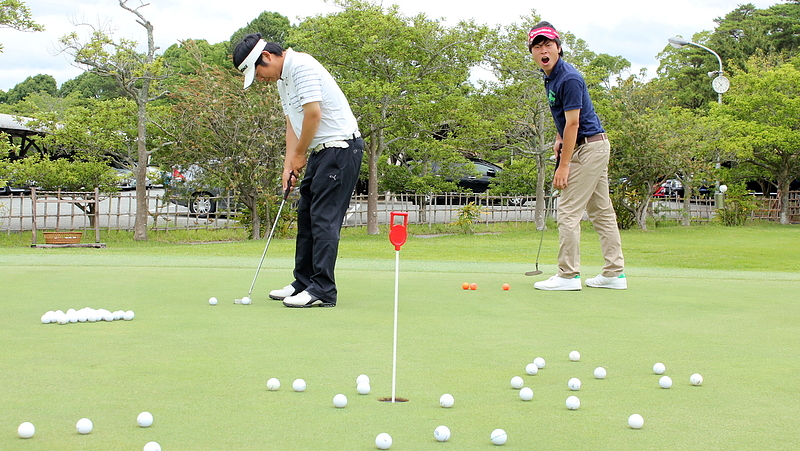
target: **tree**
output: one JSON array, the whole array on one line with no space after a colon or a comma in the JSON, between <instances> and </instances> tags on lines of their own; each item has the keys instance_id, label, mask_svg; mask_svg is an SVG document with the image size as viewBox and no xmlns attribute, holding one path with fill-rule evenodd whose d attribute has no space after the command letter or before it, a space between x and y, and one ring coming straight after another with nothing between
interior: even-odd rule
<instances>
[{"instance_id":1,"label":"tree","mask_svg":"<svg viewBox=\"0 0 800 451\"><path fill-rule=\"evenodd\" d=\"M65 81L60 88L58 92L58 97L67 97L74 94L79 97L88 99L105 100L113 99L126 96L125 92L113 78L99 75L90 71L82 73L75 78Z\"/></svg>"},{"instance_id":2,"label":"tree","mask_svg":"<svg viewBox=\"0 0 800 451\"><path fill-rule=\"evenodd\" d=\"M154 28L138 9L148 5L142 4L134 8L128 4L129 0L118 0L120 7L136 16L138 24L145 29L147 37L147 51L143 54L137 50L137 42L127 39L121 39L115 42L108 33L101 29L93 27L93 34L87 43L82 42L75 31L61 38L60 42L62 50L73 56L76 64L88 68L99 75L112 77L137 106L136 118L137 126L137 158L135 167L137 208L134 226L134 240L146 240L148 212L146 193L146 168L151 151L148 147L147 124L149 122L146 105L159 96L153 94L159 82L165 78L163 60L155 54L158 49L155 44L153 32Z\"/></svg>"},{"instance_id":3,"label":"tree","mask_svg":"<svg viewBox=\"0 0 800 451\"><path fill-rule=\"evenodd\" d=\"M33 77L29 76L22 82L18 84L9 90L6 96L6 103L13 104L23 100L29 95L40 93L46 93L52 96L56 95L58 90L55 78L49 75L40 74Z\"/></svg>"},{"instance_id":4,"label":"tree","mask_svg":"<svg viewBox=\"0 0 800 451\"><path fill-rule=\"evenodd\" d=\"M378 160L388 148L404 162L413 151L420 155L436 152L445 157L459 154L458 142L449 139L469 130L460 126L472 108L465 106L466 94L472 90L468 82L470 69L480 62L484 53L482 47L489 30L470 22L462 22L448 29L439 21L432 20L423 15L408 17L401 15L396 6L384 10L382 6L357 0L336 0L344 10L340 13L309 18L291 31L289 40L301 50L311 53L325 65L337 79L359 120L367 145L366 152L369 176L368 213L368 233L377 235ZM456 131L451 135L441 136L443 126Z\"/></svg>"},{"instance_id":5,"label":"tree","mask_svg":"<svg viewBox=\"0 0 800 451\"><path fill-rule=\"evenodd\" d=\"M173 96L173 118L169 130L176 144L160 153L160 157L184 166L196 165L202 169L205 177L219 186L231 189L251 213L252 239L259 239L262 231L260 208L264 198L278 199L271 187L279 187L285 147L285 121L276 86L263 83L254 84L247 90L242 90L240 74L230 66L226 68L206 64L201 49L190 41L182 44L197 60L197 74L183 77L187 80ZM267 224L272 221L266 216Z\"/></svg>"},{"instance_id":6,"label":"tree","mask_svg":"<svg viewBox=\"0 0 800 451\"><path fill-rule=\"evenodd\" d=\"M712 108L711 115L723 129L725 135L722 142L726 149L737 154L743 163L756 166L769 173L777 185L781 208L780 224L789 224L789 187L792 181L800 176L800 69L800 57L789 63L776 63L755 57L747 63L746 70L732 77L731 90L726 93L725 103Z\"/></svg>"},{"instance_id":7,"label":"tree","mask_svg":"<svg viewBox=\"0 0 800 451\"><path fill-rule=\"evenodd\" d=\"M228 51L231 53L233 49L246 35L254 33L260 33L265 40L269 42L276 42L285 47L287 46L287 39L292 26L288 18L276 12L272 12L264 11L255 19L232 34L229 43L230 47Z\"/></svg>"},{"instance_id":8,"label":"tree","mask_svg":"<svg viewBox=\"0 0 800 451\"><path fill-rule=\"evenodd\" d=\"M18 0L0 0L0 28L10 28L21 31L44 31L44 27L33 21L31 12L25 3ZM3 46L0 42L0 54L3 50Z\"/></svg>"}]
</instances>

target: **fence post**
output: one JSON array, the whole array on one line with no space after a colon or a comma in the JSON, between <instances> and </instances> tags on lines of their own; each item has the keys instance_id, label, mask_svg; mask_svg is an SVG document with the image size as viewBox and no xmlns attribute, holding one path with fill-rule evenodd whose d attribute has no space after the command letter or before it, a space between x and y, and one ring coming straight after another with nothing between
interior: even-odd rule
<instances>
[{"instance_id":1,"label":"fence post","mask_svg":"<svg viewBox=\"0 0 800 451\"><path fill-rule=\"evenodd\" d=\"M100 202L99 193L99 189L97 186L94 190L95 197L94 198L94 219L95 239L95 243L100 243L100 231L99 224L100 220L99 215Z\"/></svg>"},{"instance_id":2,"label":"fence post","mask_svg":"<svg viewBox=\"0 0 800 451\"><path fill-rule=\"evenodd\" d=\"M31 186L31 201L32 223L32 246L35 246L37 243L37 211L36 204L37 206L36 195L36 188ZM22 205L19 210L22 211Z\"/></svg>"}]
</instances>

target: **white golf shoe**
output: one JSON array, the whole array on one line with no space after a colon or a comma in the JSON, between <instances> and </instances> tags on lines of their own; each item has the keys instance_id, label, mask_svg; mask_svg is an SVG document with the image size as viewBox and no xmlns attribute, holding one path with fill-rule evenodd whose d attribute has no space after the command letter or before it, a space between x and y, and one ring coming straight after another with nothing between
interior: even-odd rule
<instances>
[{"instance_id":1,"label":"white golf shoe","mask_svg":"<svg viewBox=\"0 0 800 451\"><path fill-rule=\"evenodd\" d=\"M555 275L544 281L537 282L534 284L534 288L539 290L554 291L580 291L582 288L579 275L569 279L563 278L557 275Z\"/></svg>"},{"instance_id":2,"label":"white golf shoe","mask_svg":"<svg viewBox=\"0 0 800 451\"><path fill-rule=\"evenodd\" d=\"M269 298L276 300L282 300L288 297L295 295L297 292L294 287L290 284L280 289L272 290L269 294Z\"/></svg>"},{"instance_id":3,"label":"white golf shoe","mask_svg":"<svg viewBox=\"0 0 800 451\"><path fill-rule=\"evenodd\" d=\"M322 300L311 294L306 291L303 291L295 295L287 297L283 300L283 304L287 307L296 307L301 308L318 306L321 307L335 307L336 304Z\"/></svg>"},{"instance_id":4,"label":"white golf shoe","mask_svg":"<svg viewBox=\"0 0 800 451\"><path fill-rule=\"evenodd\" d=\"M599 288L618 289L622 290L627 289L627 283L625 274L620 274L619 276L611 277L606 277L601 274L593 278L590 278L585 281L587 287Z\"/></svg>"}]
</instances>

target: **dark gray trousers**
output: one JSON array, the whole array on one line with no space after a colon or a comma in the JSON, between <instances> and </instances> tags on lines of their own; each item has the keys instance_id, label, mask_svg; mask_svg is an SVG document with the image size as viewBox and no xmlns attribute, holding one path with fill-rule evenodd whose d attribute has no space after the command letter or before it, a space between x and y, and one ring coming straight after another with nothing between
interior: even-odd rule
<instances>
[{"instance_id":1,"label":"dark gray trousers","mask_svg":"<svg viewBox=\"0 0 800 451\"><path fill-rule=\"evenodd\" d=\"M335 283L334 270L337 257L341 227L359 174L365 142L360 137L346 141L351 145L347 148L328 148L310 154L302 181L299 188L300 196L298 207L298 234L296 240L295 266L294 273L295 280L292 284L297 291L306 290L312 295L328 302L337 303L337 288Z\"/></svg>"}]
</instances>

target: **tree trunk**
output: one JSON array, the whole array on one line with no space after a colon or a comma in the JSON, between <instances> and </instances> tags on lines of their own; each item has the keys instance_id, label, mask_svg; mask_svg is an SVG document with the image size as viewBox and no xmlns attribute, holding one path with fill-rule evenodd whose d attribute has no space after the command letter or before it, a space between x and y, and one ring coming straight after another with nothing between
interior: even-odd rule
<instances>
[{"instance_id":1,"label":"tree trunk","mask_svg":"<svg viewBox=\"0 0 800 451\"><path fill-rule=\"evenodd\" d=\"M789 192L790 182L788 179L779 181L778 194L780 201L780 224L785 225L790 225L789 204Z\"/></svg>"},{"instance_id":2,"label":"tree trunk","mask_svg":"<svg viewBox=\"0 0 800 451\"><path fill-rule=\"evenodd\" d=\"M147 94L149 91L149 80L145 79L140 93L140 97L137 101L137 125L138 133L137 146L138 148L136 170L135 176L136 180L136 204L137 206L134 225L134 239L138 241L146 241L148 237L147 231L148 209L146 185L147 166L149 158L147 147L147 134L146 130L147 118L146 108L147 100Z\"/></svg>"},{"instance_id":3,"label":"tree trunk","mask_svg":"<svg viewBox=\"0 0 800 451\"><path fill-rule=\"evenodd\" d=\"M368 191L367 214L367 231L368 235L375 235L379 234L379 230L377 214L378 181L377 180L378 175L377 166L379 155L379 150L378 146L379 136L375 136L381 132L372 132L367 148L368 160Z\"/></svg>"},{"instance_id":4,"label":"tree trunk","mask_svg":"<svg viewBox=\"0 0 800 451\"><path fill-rule=\"evenodd\" d=\"M635 215L637 224L641 230L648 230L647 225L647 218L649 207L650 199L652 199L648 196L641 200L643 201L636 207Z\"/></svg>"}]
</instances>

